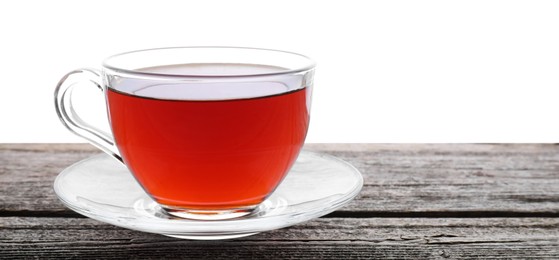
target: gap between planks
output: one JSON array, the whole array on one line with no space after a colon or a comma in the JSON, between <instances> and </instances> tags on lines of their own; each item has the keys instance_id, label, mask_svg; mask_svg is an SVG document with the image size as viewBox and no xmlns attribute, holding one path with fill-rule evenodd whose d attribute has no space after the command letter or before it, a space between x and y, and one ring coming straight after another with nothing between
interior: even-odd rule
<instances>
[{"instance_id":1,"label":"gap between planks","mask_svg":"<svg viewBox=\"0 0 559 260\"><path fill-rule=\"evenodd\" d=\"M336 211L321 217L325 219L332 218L410 218L559 218L559 212L524 212L502 211L443 211L439 212L435 211L415 212L400 212L378 211L342 211ZM0 217L25 217L48 218L85 218L85 216L79 214L68 210L60 211L36 211L20 210L18 211L0 211Z\"/></svg>"}]
</instances>

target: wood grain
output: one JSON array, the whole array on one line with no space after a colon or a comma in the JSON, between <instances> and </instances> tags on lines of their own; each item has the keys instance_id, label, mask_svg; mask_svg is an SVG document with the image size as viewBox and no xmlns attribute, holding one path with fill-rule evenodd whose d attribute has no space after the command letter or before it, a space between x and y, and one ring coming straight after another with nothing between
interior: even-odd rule
<instances>
[{"instance_id":1,"label":"wood grain","mask_svg":"<svg viewBox=\"0 0 559 260\"><path fill-rule=\"evenodd\" d=\"M517 219L505 218L475 219L387 218L347 219L339 218L319 219L288 228L267 232L244 238L225 241L188 241L123 229L88 219L62 218L0 218L0 251L3 257L18 256L67 257L80 257L124 258L132 256L145 258L172 257L197 258L201 257L222 258L242 257L255 258L331 258L387 258L391 259L412 258L470 258L474 257L515 259L538 258L559 258L559 218L527 218Z\"/></svg>"},{"instance_id":2,"label":"wood grain","mask_svg":"<svg viewBox=\"0 0 559 260\"><path fill-rule=\"evenodd\" d=\"M387 216L395 216L400 213L404 216L430 217L447 216L502 217L509 216L541 216L550 217L559 216L559 145L544 145L521 144L513 145L424 145L420 144L382 145L322 145L308 145L305 149L323 152L337 156L353 164L362 172L365 179L365 186L360 195L355 201L345 207L340 211L355 212L364 217ZM0 214L18 216L32 211L36 214L55 212L62 215L73 214L58 202L53 193L52 186L53 180L60 171L73 163L97 153L96 149L88 145L5 145L0 146Z\"/></svg>"},{"instance_id":3,"label":"wood grain","mask_svg":"<svg viewBox=\"0 0 559 260\"><path fill-rule=\"evenodd\" d=\"M328 216L291 227L228 241L189 241L124 229L83 217L65 208L54 196L52 184L57 174L71 164L98 153L93 146L81 144L0 144L0 258L11 259L24 258L169 258L220 259L243 258L272 259L454 259L488 258L493 259L559 259L559 145L543 144L309 144L305 149L331 154L352 163L363 173L365 184L360 196L350 204Z\"/></svg>"}]
</instances>

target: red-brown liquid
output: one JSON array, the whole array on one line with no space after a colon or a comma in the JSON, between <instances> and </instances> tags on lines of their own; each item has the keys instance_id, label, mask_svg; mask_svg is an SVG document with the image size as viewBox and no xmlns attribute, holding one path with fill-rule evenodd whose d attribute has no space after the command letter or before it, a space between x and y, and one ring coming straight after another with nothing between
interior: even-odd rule
<instances>
[{"instance_id":1,"label":"red-brown liquid","mask_svg":"<svg viewBox=\"0 0 559 260\"><path fill-rule=\"evenodd\" d=\"M112 131L120 152L126 164L146 191L159 203L168 206L196 209L221 209L241 207L260 203L274 190L284 177L296 159L306 136L309 119L306 88L282 94L248 99L205 101L166 100L141 97L123 93L109 88L107 95Z\"/></svg>"}]
</instances>

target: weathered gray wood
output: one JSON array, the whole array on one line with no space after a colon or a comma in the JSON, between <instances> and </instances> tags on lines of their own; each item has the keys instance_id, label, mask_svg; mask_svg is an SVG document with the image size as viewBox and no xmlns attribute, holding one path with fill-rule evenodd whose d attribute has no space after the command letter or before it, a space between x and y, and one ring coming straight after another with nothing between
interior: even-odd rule
<instances>
[{"instance_id":1,"label":"weathered gray wood","mask_svg":"<svg viewBox=\"0 0 559 260\"><path fill-rule=\"evenodd\" d=\"M60 204L53 194L52 183L56 175L68 165L97 153L96 149L88 145L0 144L0 258L198 258L254 258L265 259L288 258L343 259L352 258L415 259L421 258L438 259L490 258L495 259L559 259L559 146L550 144L478 145L465 144L447 145L412 144L336 145L330 144L308 145L307 149L330 153L352 163L364 173L365 186L359 198L328 218L317 219L304 224L229 241L188 241L123 229L85 218L79 218ZM451 218L431 218L436 216Z\"/></svg>"},{"instance_id":2,"label":"weathered gray wood","mask_svg":"<svg viewBox=\"0 0 559 260\"><path fill-rule=\"evenodd\" d=\"M485 144L474 145L468 144L442 145L409 144L375 145L360 144L352 145L322 144L318 145L307 145L306 149L330 153L348 161L362 171L365 179L365 186L359 197L353 202L342 209L342 211L359 212L370 212L370 217L376 214L399 213L415 213L422 214L455 212L457 217L463 212L475 216L506 216L512 213L538 214L545 216L559 216L559 146L551 144L527 144L497 145ZM1 144L0 149L0 213L6 215L23 215L32 211L35 215L44 213L55 212L69 215L73 214L59 203L53 194L52 183L55 177L61 170L75 162L97 153L96 149L88 145L12 144Z\"/></svg>"},{"instance_id":3,"label":"weathered gray wood","mask_svg":"<svg viewBox=\"0 0 559 260\"><path fill-rule=\"evenodd\" d=\"M0 214L12 211L48 211L69 212L58 200L55 195L52 187L54 179L58 173L66 167L78 161L98 153L95 149L88 145L12 145L2 144L0 147Z\"/></svg>"},{"instance_id":4,"label":"weathered gray wood","mask_svg":"<svg viewBox=\"0 0 559 260\"><path fill-rule=\"evenodd\" d=\"M468 219L396 218L369 218L365 219L345 218L318 219L299 225L235 240L211 242L177 240L173 238L123 229L89 219L61 218L21 218L5 217L0 219L0 255L4 257L19 256L64 257L105 257L126 258L130 256L145 257L181 256L189 258L204 257L230 258L235 257L278 258L358 258L375 257L400 259L405 258L469 258L473 257L517 259L533 258L559 258L559 218L528 218L514 219L508 218Z\"/></svg>"}]
</instances>

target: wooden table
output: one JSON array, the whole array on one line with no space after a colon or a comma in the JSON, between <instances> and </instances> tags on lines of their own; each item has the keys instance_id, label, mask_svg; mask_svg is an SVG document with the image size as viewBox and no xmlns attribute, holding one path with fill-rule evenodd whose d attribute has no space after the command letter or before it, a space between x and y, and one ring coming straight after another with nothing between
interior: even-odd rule
<instances>
[{"instance_id":1,"label":"wooden table","mask_svg":"<svg viewBox=\"0 0 559 260\"><path fill-rule=\"evenodd\" d=\"M462 258L542 258L559 259L559 146L551 144L452 144L446 145L432 144L319 144L307 145L306 149L332 154L350 162L363 172L365 183L362 193L351 203L338 211L324 217L291 227L228 241L189 241L119 228L83 217L64 207L54 195L52 185L57 174L71 164L99 152L89 145L41 144L1 144L0 149L0 258L31 257L122 258L254 258L265 259L288 258L378 258L393 259L410 258L449 259Z\"/></svg>"}]
</instances>

